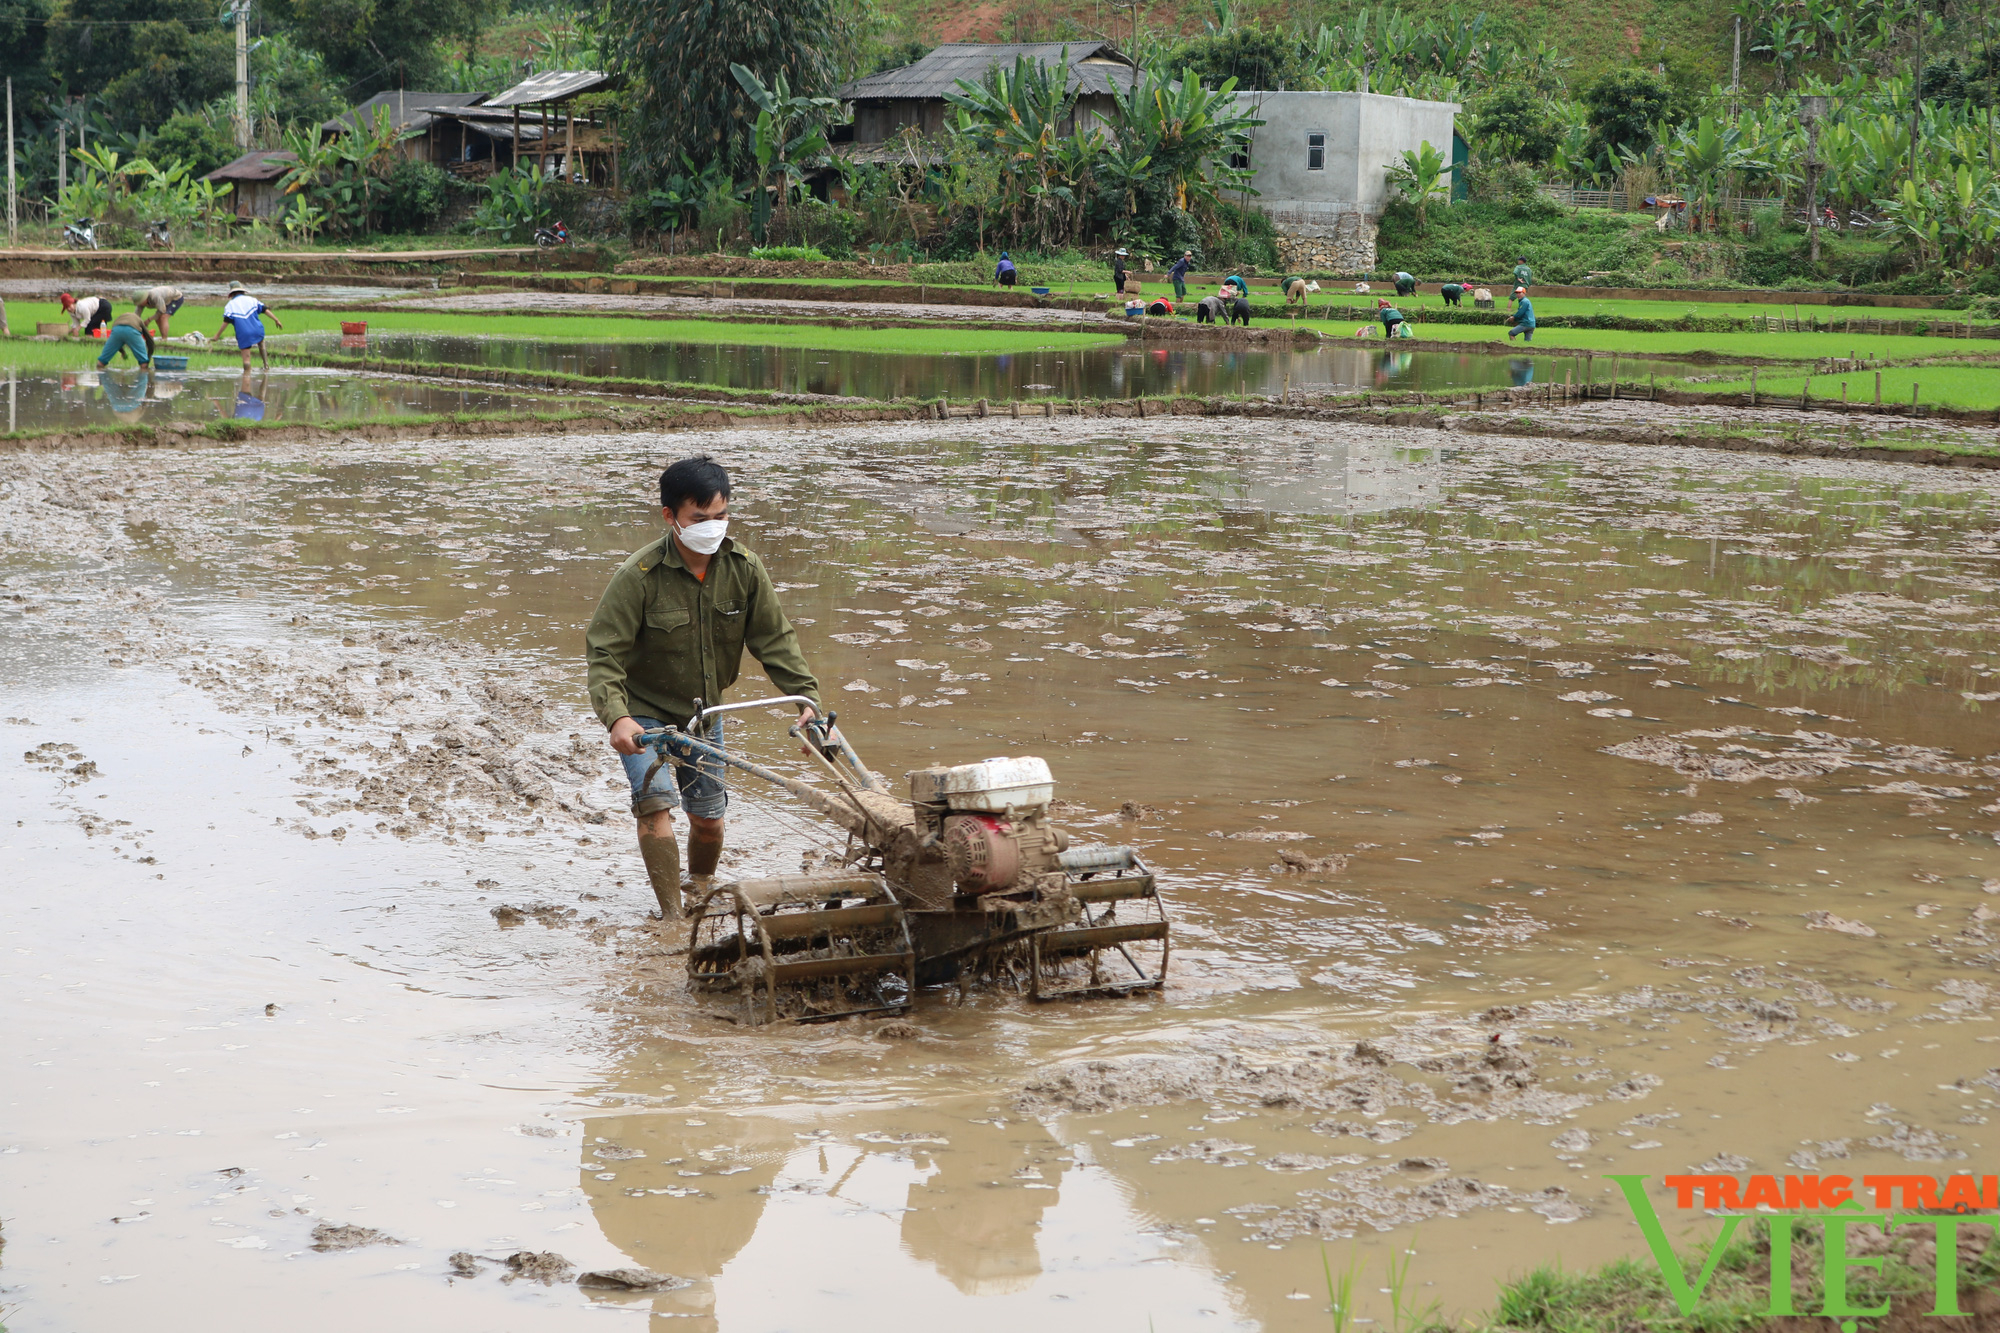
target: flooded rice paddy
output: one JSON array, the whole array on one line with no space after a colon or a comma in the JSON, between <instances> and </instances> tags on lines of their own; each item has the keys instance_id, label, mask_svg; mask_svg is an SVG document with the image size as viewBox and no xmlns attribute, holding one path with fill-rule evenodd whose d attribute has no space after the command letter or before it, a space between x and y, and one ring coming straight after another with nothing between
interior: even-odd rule
<instances>
[{"instance_id":1,"label":"flooded rice paddy","mask_svg":"<svg viewBox=\"0 0 2000 1333\"><path fill-rule=\"evenodd\" d=\"M1868 465L1518 440L1440 450L1437 436L1359 427L1065 422L389 445L0 460L4 736L0 992L17 1021L0 1028L1 1302L13 1330L132 1325L185 1309L216 1325L570 1327L806 1328L1311 1329L1327 1325L1324 1264L1362 1263L1365 1320L1391 1322L1386 1261L1409 1250L1415 1308L1471 1316L1533 1265L1592 1266L1640 1245L1605 1172L1991 1170L2000 831L1995 484ZM650 923L621 783L581 692L580 630L615 563L658 532L646 499L663 460L710 448L738 474L735 534L768 560L842 725L884 772L1009 752L1045 755L1079 837L1140 844L1163 875L1179 934L1165 995L1039 1008L1008 994L928 994L908 1020L747 1033L700 1015L679 986L678 933ZM725 870L769 874L835 846L830 833L768 793L737 787ZM644 1266L680 1280L653 1293L541 1283L574 1271ZM736 733L757 757L786 761L777 721Z\"/></svg>"},{"instance_id":2,"label":"flooded rice paddy","mask_svg":"<svg viewBox=\"0 0 2000 1333\"><path fill-rule=\"evenodd\" d=\"M1356 340L1310 348L1264 349L1119 346L1008 355L915 355L774 347L632 342L593 343L376 330L368 334L368 355L390 359L539 371L604 378L632 378L797 393L924 399L1099 398L1176 395L1279 394L1287 389L1311 392L1491 389L1586 378L1586 359L1577 354L1521 351L1518 355L1424 350ZM1626 380L1683 373L1677 364L1625 358L1619 373ZM324 353L341 351L338 335L314 334L272 343ZM1610 375L1609 361L1595 369L1600 379Z\"/></svg>"},{"instance_id":3,"label":"flooded rice paddy","mask_svg":"<svg viewBox=\"0 0 2000 1333\"><path fill-rule=\"evenodd\" d=\"M495 391L484 387L283 366L247 371L215 359L193 358L187 371L163 371L116 363L100 371L82 348L77 359L89 368L66 371L8 369L5 381L5 421L7 431L76 430L109 426L233 420L306 424L381 421L407 416L463 412L502 412L574 404L578 399Z\"/></svg>"}]
</instances>

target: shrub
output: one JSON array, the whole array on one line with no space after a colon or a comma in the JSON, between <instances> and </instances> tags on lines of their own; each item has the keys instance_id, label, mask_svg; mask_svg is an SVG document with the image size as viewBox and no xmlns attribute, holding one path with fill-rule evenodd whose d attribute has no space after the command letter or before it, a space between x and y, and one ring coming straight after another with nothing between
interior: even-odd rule
<instances>
[{"instance_id":1,"label":"shrub","mask_svg":"<svg viewBox=\"0 0 2000 1333\"><path fill-rule=\"evenodd\" d=\"M808 195L771 219L769 240L780 246L798 246L820 251L825 258L852 259L862 226L861 219L853 213Z\"/></svg>"},{"instance_id":2,"label":"shrub","mask_svg":"<svg viewBox=\"0 0 2000 1333\"><path fill-rule=\"evenodd\" d=\"M831 256L812 246L788 245L773 245L753 248L748 252L750 258L778 262L809 262L830 260Z\"/></svg>"},{"instance_id":3,"label":"shrub","mask_svg":"<svg viewBox=\"0 0 2000 1333\"><path fill-rule=\"evenodd\" d=\"M180 112L166 119L144 145L144 155L158 166L164 167L180 162L188 166L190 176L204 175L233 160L239 153L228 132L198 113Z\"/></svg>"},{"instance_id":4,"label":"shrub","mask_svg":"<svg viewBox=\"0 0 2000 1333\"><path fill-rule=\"evenodd\" d=\"M427 231L434 227L446 207L452 180L444 170L429 163L406 159L397 163L388 174L379 197L379 225L382 230L394 233L411 233Z\"/></svg>"}]
</instances>

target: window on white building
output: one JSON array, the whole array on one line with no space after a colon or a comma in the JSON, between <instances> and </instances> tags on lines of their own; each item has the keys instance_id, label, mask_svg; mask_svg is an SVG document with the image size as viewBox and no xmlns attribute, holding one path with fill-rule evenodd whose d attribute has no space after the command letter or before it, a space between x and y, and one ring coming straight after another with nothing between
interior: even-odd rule
<instances>
[{"instance_id":1,"label":"window on white building","mask_svg":"<svg viewBox=\"0 0 2000 1333\"><path fill-rule=\"evenodd\" d=\"M1325 169L1325 151L1326 135L1320 132L1311 132L1306 135L1307 145L1307 170L1318 171Z\"/></svg>"}]
</instances>

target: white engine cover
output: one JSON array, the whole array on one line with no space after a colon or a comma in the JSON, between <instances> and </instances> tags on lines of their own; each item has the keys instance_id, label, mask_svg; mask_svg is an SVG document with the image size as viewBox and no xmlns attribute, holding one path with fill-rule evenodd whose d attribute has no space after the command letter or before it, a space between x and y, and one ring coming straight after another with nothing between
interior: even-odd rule
<instances>
[{"instance_id":1,"label":"white engine cover","mask_svg":"<svg viewBox=\"0 0 2000 1333\"><path fill-rule=\"evenodd\" d=\"M1053 800L1053 776L1045 760L1038 757L998 757L972 764L916 770L910 773L912 799L920 804L946 804L951 810L1025 815L1044 808Z\"/></svg>"}]
</instances>

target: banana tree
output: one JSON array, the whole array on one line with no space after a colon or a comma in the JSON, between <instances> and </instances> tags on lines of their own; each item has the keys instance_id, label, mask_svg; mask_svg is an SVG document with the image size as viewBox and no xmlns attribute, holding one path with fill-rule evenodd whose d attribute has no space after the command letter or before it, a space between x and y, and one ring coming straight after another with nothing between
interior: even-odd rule
<instances>
[{"instance_id":1,"label":"banana tree","mask_svg":"<svg viewBox=\"0 0 2000 1333\"><path fill-rule=\"evenodd\" d=\"M766 182L774 170L778 177L778 203L781 215L787 206L792 183L809 163L828 154L829 146L823 122L840 104L835 98L793 95L785 71L779 70L768 87L748 67L732 62L731 73L759 111L754 127L753 148L758 169L753 205L756 239L763 242L771 204L766 192Z\"/></svg>"},{"instance_id":2,"label":"banana tree","mask_svg":"<svg viewBox=\"0 0 2000 1333\"><path fill-rule=\"evenodd\" d=\"M1701 116L1691 130L1684 127L1676 131L1670 140L1662 141L1662 158L1673 179L1685 190L1690 181L1697 199L1695 213L1698 218L1709 217L1714 195L1732 173L1772 170L1771 165L1754 157L1743 144L1741 130L1734 126L1722 128L1712 116Z\"/></svg>"},{"instance_id":3,"label":"banana tree","mask_svg":"<svg viewBox=\"0 0 2000 1333\"><path fill-rule=\"evenodd\" d=\"M1004 208L1015 217L1025 204L1034 216L1033 230L1045 243L1049 238L1051 209L1060 215L1077 203L1078 165L1095 157L1095 151L1076 151L1102 136L1092 131L1078 144L1069 144L1063 126L1074 123L1075 98L1068 88L1069 68L1066 54L1061 62L1042 62L1019 57L1012 70L996 68L978 85L962 79L945 100L960 111L959 125L976 146L998 160ZM1075 127L1075 135L1086 135L1082 127Z\"/></svg>"},{"instance_id":4,"label":"banana tree","mask_svg":"<svg viewBox=\"0 0 2000 1333\"><path fill-rule=\"evenodd\" d=\"M1419 231L1425 227L1427 204L1432 197L1450 191L1450 178L1456 166L1426 139L1416 150L1404 150L1399 159L1384 166L1387 183L1416 205Z\"/></svg>"},{"instance_id":5,"label":"banana tree","mask_svg":"<svg viewBox=\"0 0 2000 1333\"><path fill-rule=\"evenodd\" d=\"M1122 182L1116 189L1131 212L1142 188L1159 187L1176 208L1187 209L1192 201L1214 201L1222 189L1249 191L1252 172L1233 163L1248 157L1253 131L1265 123L1235 99L1236 79L1226 79L1214 90L1205 89L1192 70L1183 70L1176 81L1143 73L1125 93L1113 90L1116 143L1106 157L1117 160L1106 167Z\"/></svg>"}]
</instances>

